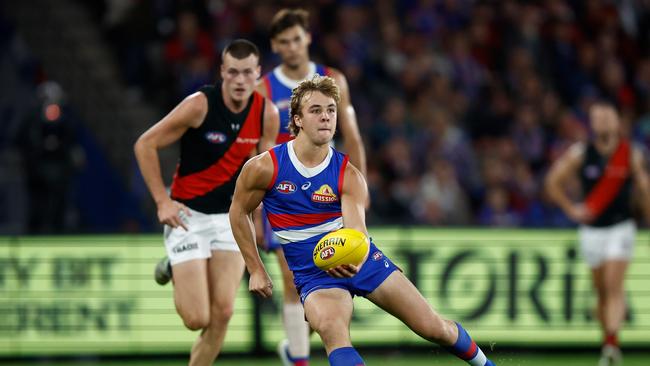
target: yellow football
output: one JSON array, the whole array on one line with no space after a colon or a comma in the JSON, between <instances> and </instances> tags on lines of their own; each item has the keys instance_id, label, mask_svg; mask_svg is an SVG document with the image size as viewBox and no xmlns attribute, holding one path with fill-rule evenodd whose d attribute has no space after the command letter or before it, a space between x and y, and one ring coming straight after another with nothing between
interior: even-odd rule
<instances>
[{"instance_id":1,"label":"yellow football","mask_svg":"<svg viewBox=\"0 0 650 366\"><path fill-rule=\"evenodd\" d=\"M351 264L357 266L361 264L367 255L369 250L369 241L363 233L357 230L348 228L343 228L329 233L319 240L313 251L313 260L316 266L323 270L327 270L343 264Z\"/></svg>"}]
</instances>

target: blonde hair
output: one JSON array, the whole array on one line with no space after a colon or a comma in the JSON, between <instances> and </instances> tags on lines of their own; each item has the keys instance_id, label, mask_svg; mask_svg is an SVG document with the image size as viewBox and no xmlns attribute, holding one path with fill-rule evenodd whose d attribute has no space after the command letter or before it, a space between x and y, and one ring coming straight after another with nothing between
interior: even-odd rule
<instances>
[{"instance_id":1,"label":"blonde hair","mask_svg":"<svg viewBox=\"0 0 650 366\"><path fill-rule=\"evenodd\" d=\"M302 117L302 105L305 98L313 92L319 92L328 97L334 99L337 105L340 101L340 94L339 89L333 78L326 76L314 75L311 79L302 81L297 87L292 90L292 93L290 105L290 112L288 129L293 136L297 136L301 128L295 124L294 117L297 116Z\"/></svg>"}]
</instances>

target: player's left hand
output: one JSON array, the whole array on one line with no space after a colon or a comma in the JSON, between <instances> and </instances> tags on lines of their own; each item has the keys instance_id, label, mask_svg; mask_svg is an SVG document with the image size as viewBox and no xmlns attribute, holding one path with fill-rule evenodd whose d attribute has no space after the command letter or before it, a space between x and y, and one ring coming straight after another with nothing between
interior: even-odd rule
<instances>
[{"instance_id":1,"label":"player's left hand","mask_svg":"<svg viewBox=\"0 0 650 366\"><path fill-rule=\"evenodd\" d=\"M355 276L359 271L359 267L354 265L348 264L343 264L331 269L330 269L325 272L332 277L341 278L349 278Z\"/></svg>"},{"instance_id":2,"label":"player's left hand","mask_svg":"<svg viewBox=\"0 0 650 366\"><path fill-rule=\"evenodd\" d=\"M249 291L258 295L264 298L269 298L272 294L273 284L271 278L265 270L261 270L251 273L250 272L249 287Z\"/></svg>"}]
</instances>

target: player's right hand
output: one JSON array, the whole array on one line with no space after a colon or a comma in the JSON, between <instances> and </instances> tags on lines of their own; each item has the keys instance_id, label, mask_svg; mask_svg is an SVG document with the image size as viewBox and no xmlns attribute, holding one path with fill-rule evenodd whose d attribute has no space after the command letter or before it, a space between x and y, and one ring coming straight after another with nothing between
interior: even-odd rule
<instances>
[{"instance_id":1,"label":"player's right hand","mask_svg":"<svg viewBox=\"0 0 650 366\"><path fill-rule=\"evenodd\" d=\"M351 278L359 272L360 268L357 266L350 264L343 264L336 267L330 269L326 271L328 275L337 278Z\"/></svg>"},{"instance_id":2,"label":"player's right hand","mask_svg":"<svg viewBox=\"0 0 650 366\"><path fill-rule=\"evenodd\" d=\"M249 285L249 291L258 295L264 298L268 298L271 297L272 293L273 284L267 272L263 270L259 270L250 274Z\"/></svg>"},{"instance_id":3,"label":"player's right hand","mask_svg":"<svg viewBox=\"0 0 650 366\"><path fill-rule=\"evenodd\" d=\"M191 213L187 207L181 203L170 199L162 202L158 207L158 211L157 211L159 222L162 224L167 225L173 228L181 227L187 231L188 229L187 225L183 217L191 216Z\"/></svg>"},{"instance_id":4,"label":"player's right hand","mask_svg":"<svg viewBox=\"0 0 650 366\"><path fill-rule=\"evenodd\" d=\"M594 218L592 214L587 207L583 204L575 204L570 207L567 213L570 219L578 223L583 224L587 224L593 220Z\"/></svg>"}]
</instances>

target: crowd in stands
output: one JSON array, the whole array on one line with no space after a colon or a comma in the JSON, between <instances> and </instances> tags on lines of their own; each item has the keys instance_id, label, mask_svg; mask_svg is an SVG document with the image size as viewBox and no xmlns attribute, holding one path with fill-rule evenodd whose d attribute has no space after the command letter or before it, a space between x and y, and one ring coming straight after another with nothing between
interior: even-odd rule
<instances>
[{"instance_id":1,"label":"crowd in stands","mask_svg":"<svg viewBox=\"0 0 650 366\"><path fill-rule=\"evenodd\" d=\"M559 209L550 204L542 189L542 180L551 162L572 143L589 138L587 107L597 99L611 100L620 110L626 134L641 144L650 145L650 5L647 1L569 0L528 1L416 0L271 1L235 0L107 0L88 4L116 52L125 79L136 98L145 98L165 110L204 84L215 82L220 49L231 39L243 37L255 42L262 51L263 72L268 72L279 61L270 51L267 29L274 12L283 6L302 7L310 11L313 40L311 53L314 60L341 69L347 77L368 154L368 179L372 202L368 219L375 224L477 225L543 227L572 225Z\"/></svg>"}]
</instances>

